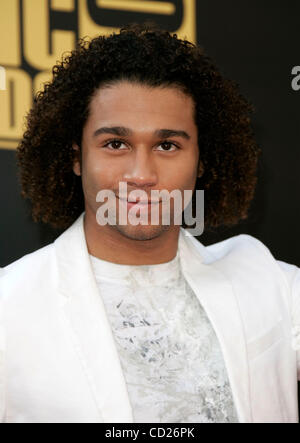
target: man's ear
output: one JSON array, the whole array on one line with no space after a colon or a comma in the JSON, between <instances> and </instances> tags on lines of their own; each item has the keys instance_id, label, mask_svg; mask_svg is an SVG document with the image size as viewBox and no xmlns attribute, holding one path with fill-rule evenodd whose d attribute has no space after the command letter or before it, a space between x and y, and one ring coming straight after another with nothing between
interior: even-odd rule
<instances>
[{"instance_id":1,"label":"man's ear","mask_svg":"<svg viewBox=\"0 0 300 443\"><path fill-rule=\"evenodd\" d=\"M75 151L73 159L73 171L77 176L81 176L81 163L80 158L81 154L79 146L75 143L73 143L72 146L73 150Z\"/></svg>"},{"instance_id":2,"label":"man's ear","mask_svg":"<svg viewBox=\"0 0 300 443\"><path fill-rule=\"evenodd\" d=\"M202 162L203 161L199 161L198 171L197 173L197 177L199 178L203 175L204 171L204 166Z\"/></svg>"}]
</instances>

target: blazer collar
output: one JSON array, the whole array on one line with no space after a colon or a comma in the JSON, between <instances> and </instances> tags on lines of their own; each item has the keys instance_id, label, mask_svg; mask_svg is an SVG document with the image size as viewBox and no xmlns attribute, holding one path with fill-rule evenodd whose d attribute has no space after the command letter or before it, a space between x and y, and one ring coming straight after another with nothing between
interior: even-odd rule
<instances>
[{"instance_id":1,"label":"blazer collar","mask_svg":"<svg viewBox=\"0 0 300 443\"><path fill-rule=\"evenodd\" d=\"M73 224L54 242L58 268L58 290L63 296L63 308L66 320L69 324L74 343L83 368L88 378L95 401L98 408L100 421L133 423L133 415L125 380L109 320L93 274L84 233L84 211ZM250 409L246 347L238 305L230 282L221 271L211 263L213 258L205 246L181 228L178 244L183 273L205 310L216 332L223 354L232 390L240 421L249 421Z\"/></svg>"}]
</instances>

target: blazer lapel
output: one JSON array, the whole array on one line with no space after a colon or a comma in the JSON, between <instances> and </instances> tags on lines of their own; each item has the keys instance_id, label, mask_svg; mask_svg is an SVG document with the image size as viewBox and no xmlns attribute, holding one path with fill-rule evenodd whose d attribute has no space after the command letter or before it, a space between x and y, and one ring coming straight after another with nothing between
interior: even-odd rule
<instances>
[{"instance_id":1,"label":"blazer lapel","mask_svg":"<svg viewBox=\"0 0 300 443\"><path fill-rule=\"evenodd\" d=\"M125 381L112 331L105 310L92 270L85 238L83 220L84 222L84 211L77 220L54 242L59 276L58 289L63 297L63 308L66 320L69 324L71 335L83 368L88 378L91 390L99 410L99 421L108 422L133 422L133 416Z\"/></svg>"},{"instance_id":2,"label":"blazer lapel","mask_svg":"<svg viewBox=\"0 0 300 443\"><path fill-rule=\"evenodd\" d=\"M186 279L198 298L213 326L219 341L223 355L234 399L240 422L247 422L251 421L251 407L249 391L249 372L245 338L242 321L237 300L234 293L230 280L222 273L222 265L213 263L208 263L212 258L205 247L200 242L190 235L186 235L184 229L181 227L179 239L179 246L182 269Z\"/></svg>"}]
</instances>

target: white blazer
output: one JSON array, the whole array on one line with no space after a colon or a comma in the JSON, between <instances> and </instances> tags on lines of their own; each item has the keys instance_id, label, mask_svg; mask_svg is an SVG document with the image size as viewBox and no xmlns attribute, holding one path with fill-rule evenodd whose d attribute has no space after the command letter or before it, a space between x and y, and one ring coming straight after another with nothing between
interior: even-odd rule
<instances>
[{"instance_id":1,"label":"white blazer","mask_svg":"<svg viewBox=\"0 0 300 443\"><path fill-rule=\"evenodd\" d=\"M54 243L25 256L0 270L0 421L7 423L81 423L87 422L124 423L133 422L132 410L112 330L92 270L85 238L82 214ZM181 227L178 246L184 275L204 308L215 330L221 346L240 422L298 422L297 389L297 372L300 380L300 268L276 260L264 244L250 235L238 235L206 247L194 238L186 235Z\"/></svg>"}]
</instances>

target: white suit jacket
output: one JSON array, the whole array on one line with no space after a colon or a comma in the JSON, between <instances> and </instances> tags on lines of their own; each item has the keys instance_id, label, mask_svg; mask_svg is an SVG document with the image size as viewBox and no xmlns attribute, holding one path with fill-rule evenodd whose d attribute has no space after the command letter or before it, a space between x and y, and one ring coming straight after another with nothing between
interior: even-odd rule
<instances>
[{"instance_id":1,"label":"white suit jacket","mask_svg":"<svg viewBox=\"0 0 300 443\"><path fill-rule=\"evenodd\" d=\"M0 270L0 421L8 423L57 423L111 422L128 423L133 422L132 410L112 330L93 273L85 238L82 214L54 243L25 256ZM297 372L300 379L300 301L300 268L274 259L266 246L254 237L247 235L238 235L206 247L193 237L186 235L181 227L178 246L184 275L204 308L216 332L223 354L240 422L298 422L297 389Z\"/></svg>"}]
</instances>

